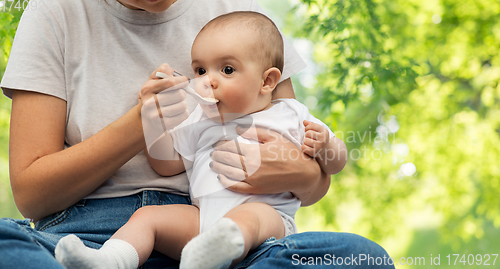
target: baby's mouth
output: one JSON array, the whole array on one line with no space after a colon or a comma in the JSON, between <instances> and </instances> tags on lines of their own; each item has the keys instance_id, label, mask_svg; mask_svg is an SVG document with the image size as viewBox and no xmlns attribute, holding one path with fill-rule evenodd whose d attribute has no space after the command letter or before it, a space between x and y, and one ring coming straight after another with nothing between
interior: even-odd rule
<instances>
[{"instance_id":1,"label":"baby's mouth","mask_svg":"<svg viewBox=\"0 0 500 269\"><path fill-rule=\"evenodd\" d=\"M209 105L208 104L209 109L213 110L217 110L220 103L220 101L215 104Z\"/></svg>"}]
</instances>

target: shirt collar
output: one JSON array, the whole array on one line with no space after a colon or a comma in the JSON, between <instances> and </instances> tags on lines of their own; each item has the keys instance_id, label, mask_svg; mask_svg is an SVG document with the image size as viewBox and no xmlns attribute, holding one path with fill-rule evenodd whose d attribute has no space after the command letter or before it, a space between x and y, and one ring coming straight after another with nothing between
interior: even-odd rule
<instances>
[{"instance_id":1,"label":"shirt collar","mask_svg":"<svg viewBox=\"0 0 500 269\"><path fill-rule=\"evenodd\" d=\"M124 21L134 24L158 24L166 22L174 19L186 12L195 0L179 0L172 4L166 11L159 13L153 13L142 10L136 10L130 9L124 6L116 0L100 0L100 4L110 13L116 17Z\"/></svg>"}]
</instances>

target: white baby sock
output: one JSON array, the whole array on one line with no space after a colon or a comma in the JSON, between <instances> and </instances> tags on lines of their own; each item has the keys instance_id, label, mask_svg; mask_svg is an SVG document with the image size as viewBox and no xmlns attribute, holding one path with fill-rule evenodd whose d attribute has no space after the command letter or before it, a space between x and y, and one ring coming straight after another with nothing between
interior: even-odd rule
<instances>
[{"instance_id":1,"label":"white baby sock","mask_svg":"<svg viewBox=\"0 0 500 269\"><path fill-rule=\"evenodd\" d=\"M180 265L180 269L191 269L204 268L208 269L223 268L227 268L233 260L241 256L244 250L244 239L242 234L236 223L232 220L228 218L222 218L214 224L214 226L196 237L186 244L182 251Z\"/></svg>"},{"instance_id":2,"label":"white baby sock","mask_svg":"<svg viewBox=\"0 0 500 269\"><path fill-rule=\"evenodd\" d=\"M60 240L55 249L55 256L58 261L67 268L72 269L110 269L114 268L119 269L135 269L138 267L139 259L138 255L134 247L127 242L119 239L111 239L105 242L102 247L98 250L86 247L78 237L74 235L68 235Z\"/></svg>"}]
</instances>

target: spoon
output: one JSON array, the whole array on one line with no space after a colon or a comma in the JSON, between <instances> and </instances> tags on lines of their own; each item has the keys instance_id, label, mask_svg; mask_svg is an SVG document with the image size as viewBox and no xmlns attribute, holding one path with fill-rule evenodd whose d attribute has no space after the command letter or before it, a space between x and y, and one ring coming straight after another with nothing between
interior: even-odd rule
<instances>
[{"instance_id":1,"label":"spoon","mask_svg":"<svg viewBox=\"0 0 500 269\"><path fill-rule=\"evenodd\" d=\"M187 93L194 97L200 104L207 105L213 105L219 102L219 100L214 98L203 97L196 92L195 91L195 90L188 86L184 88L183 88L186 92ZM166 78L170 77L170 76L162 72L156 72L156 77L161 78ZM175 71L173 73L174 77L182 76L181 74Z\"/></svg>"}]
</instances>

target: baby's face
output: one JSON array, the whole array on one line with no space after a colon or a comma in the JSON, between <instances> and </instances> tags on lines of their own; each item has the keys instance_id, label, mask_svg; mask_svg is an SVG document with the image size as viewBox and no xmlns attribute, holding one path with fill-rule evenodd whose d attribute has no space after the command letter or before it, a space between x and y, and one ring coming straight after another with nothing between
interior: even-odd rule
<instances>
[{"instance_id":1,"label":"baby's face","mask_svg":"<svg viewBox=\"0 0 500 269\"><path fill-rule=\"evenodd\" d=\"M233 26L224 28L209 28L200 33L193 44L191 56L192 56L192 67L195 74L198 79L203 81L202 85L197 85L196 90L199 94L205 97L213 97L219 100L218 105L208 106L201 106L208 116L220 113L224 118L225 123L231 119L223 116L229 113L248 114L261 110L256 102L263 84L263 76L264 70L263 65L252 58L250 54L254 48L253 42L256 42L254 37L255 33L250 30L241 29L236 30Z\"/></svg>"},{"instance_id":2,"label":"baby's face","mask_svg":"<svg viewBox=\"0 0 500 269\"><path fill-rule=\"evenodd\" d=\"M165 11L175 2L178 0L118 0L121 4L128 8L133 9L138 9L147 11L153 13L157 13Z\"/></svg>"}]
</instances>

